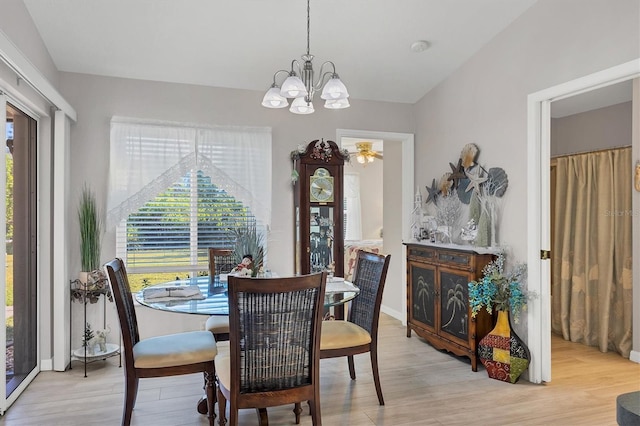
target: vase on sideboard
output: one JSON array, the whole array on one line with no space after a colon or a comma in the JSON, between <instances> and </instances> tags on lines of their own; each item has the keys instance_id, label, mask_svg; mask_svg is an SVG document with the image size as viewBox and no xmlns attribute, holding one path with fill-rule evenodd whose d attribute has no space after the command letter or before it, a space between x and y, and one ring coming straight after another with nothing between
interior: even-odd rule
<instances>
[{"instance_id":1,"label":"vase on sideboard","mask_svg":"<svg viewBox=\"0 0 640 426\"><path fill-rule=\"evenodd\" d=\"M515 332L511 326L510 321L509 312L504 310L499 310L497 320L494 329L481 339L478 345L478 356L481 362L485 367L489 377L494 379L512 383L516 383L523 372L528 368L530 361L530 354L527 346Z\"/></svg>"}]
</instances>

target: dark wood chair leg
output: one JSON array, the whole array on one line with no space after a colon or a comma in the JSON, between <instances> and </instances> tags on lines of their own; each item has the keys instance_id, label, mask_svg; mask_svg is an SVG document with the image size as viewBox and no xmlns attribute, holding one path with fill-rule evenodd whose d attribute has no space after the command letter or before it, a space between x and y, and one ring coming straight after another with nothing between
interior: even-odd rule
<instances>
[{"instance_id":1,"label":"dark wood chair leg","mask_svg":"<svg viewBox=\"0 0 640 426\"><path fill-rule=\"evenodd\" d=\"M258 416L259 422L259 426L268 426L269 424L267 410L266 408L256 408L256 411Z\"/></svg>"},{"instance_id":2,"label":"dark wood chair leg","mask_svg":"<svg viewBox=\"0 0 640 426\"><path fill-rule=\"evenodd\" d=\"M384 401L382 393L380 381L378 368L377 351L377 347L373 347L370 352L372 369L374 381L375 386L377 395L379 401L379 405L384 405Z\"/></svg>"},{"instance_id":3,"label":"dark wood chair leg","mask_svg":"<svg viewBox=\"0 0 640 426\"><path fill-rule=\"evenodd\" d=\"M321 422L320 406L319 399L315 398L313 401L309 401L310 409L310 413L312 417L312 423L314 426L323 424Z\"/></svg>"},{"instance_id":4,"label":"dark wood chair leg","mask_svg":"<svg viewBox=\"0 0 640 426\"><path fill-rule=\"evenodd\" d=\"M198 401L197 406L197 410L199 414L203 414L203 415L208 413L208 403L206 395L201 397Z\"/></svg>"},{"instance_id":5,"label":"dark wood chair leg","mask_svg":"<svg viewBox=\"0 0 640 426\"><path fill-rule=\"evenodd\" d=\"M294 411L295 416L295 420L296 424L300 424L300 416L302 412L301 404L300 402L296 402L294 406L293 413Z\"/></svg>"},{"instance_id":6,"label":"dark wood chair leg","mask_svg":"<svg viewBox=\"0 0 640 426\"><path fill-rule=\"evenodd\" d=\"M351 379L354 380L356 379L355 368L354 363L354 359L353 355L351 355L347 357L350 376Z\"/></svg>"},{"instance_id":7,"label":"dark wood chair leg","mask_svg":"<svg viewBox=\"0 0 640 426\"><path fill-rule=\"evenodd\" d=\"M218 422L220 426L225 426L227 422L226 413L226 403L227 401L222 392L219 388L218 390L217 395L218 402L217 400L218 406L218 416L219 420Z\"/></svg>"},{"instance_id":8,"label":"dark wood chair leg","mask_svg":"<svg viewBox=\"0 0 640 426\"><path fill-rule=\"evenodd\" d=\"M126 379L125 396L125 402L123 410L122 423L123 426L129 426L131 422L132 412L136 401L137 395L139 378L127 375Z\"/></svg>"},{"instance_id":9,"label":"dark wood chair leg","mask_svg":"<svg viewBox=\"0 0 640 426\"><path fill-rule=\"evenodd\" d=\"M215 418L215 405L216 401L215 392L215 376L213 369L204 373L205 377L206 387L207 413L209 421L210 426L214 426Z\"/></svg>"}]
</instances>

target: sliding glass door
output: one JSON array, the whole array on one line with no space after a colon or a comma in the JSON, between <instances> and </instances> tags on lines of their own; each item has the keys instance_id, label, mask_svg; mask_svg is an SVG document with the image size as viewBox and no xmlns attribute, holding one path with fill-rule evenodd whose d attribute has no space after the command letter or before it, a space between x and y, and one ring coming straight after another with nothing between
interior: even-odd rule
<instances>
[{"instance_id":1,"label":"sliding glass door","mask_svg":"<svg viewBox=\"0 0 640 426\"><path fill-rule=\"evenodd\" d=\"M5 151L4 165L0 165L0 169L4 169L0 181L5 189L5 205L0 207L0 224L4 226L4 259L0 259L0 264L4 263L5 274L3 286L4 312L0 312L5 322L4 332L0 332L6 347L5 356L0 368L4 368L6 383L0 409L2 414L38 372L37 283L37 159L36 151L37 141L37 121L10 103L0 94L0 103L5 133Z\"/></svg>"}]
</instances>

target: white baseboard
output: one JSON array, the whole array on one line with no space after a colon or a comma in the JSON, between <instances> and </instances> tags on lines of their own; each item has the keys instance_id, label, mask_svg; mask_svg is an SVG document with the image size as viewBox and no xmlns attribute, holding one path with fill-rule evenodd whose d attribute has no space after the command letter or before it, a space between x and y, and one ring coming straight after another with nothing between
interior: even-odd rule
<instances>
[{"instance_id":1,"label":"white baseboard","mask_svg":"<svg viewBox=\"0 0 640 426\"><path fill-rule=\"evenodd\" d=\"M381 305L381 312L382 312L400 321L405 325L406 325L405 314L404 312L400 312L396 310L392 309L389 308L384 305Z\"/></svg>"},{"instance_id":2,"label":"white baseboard","mask_svg":"<svg viewBox=\"0 0 640 426\"><path fill-rule=\"evenodd\" d=\"M40 361L40 371L49 371L53 370L53 360L51 359L44 359Z\"/></svg>"},{"instance_id":3,"label":"white baseboard","mask_svg":"<svg viewBox=\"0 0 640 426\"><path fill-rule=\"evenodd\" d=\"M640 363L640 351L633 351L633 349L630 353L630 360L636 363Z\"/></svg>"}]
</instances>

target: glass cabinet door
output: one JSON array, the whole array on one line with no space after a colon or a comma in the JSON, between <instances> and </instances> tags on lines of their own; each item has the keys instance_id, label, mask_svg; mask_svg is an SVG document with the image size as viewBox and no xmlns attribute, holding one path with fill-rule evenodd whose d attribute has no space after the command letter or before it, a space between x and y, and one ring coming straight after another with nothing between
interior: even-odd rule
<instances>
[{"instance_id":1,"label":"glass cabinet door","mask_svg":"<svg viewBox=\"0 0 640 426\"><path fill-rule=\"evenodd\" d=\"M333 249L334 227L333 219L334 215L334 208L329 206L310 206L310 231L309 235L310 241L310 258L311 272L320 272L326 270L332 270L334 258Z\"/></svg>"}]
</instances>

